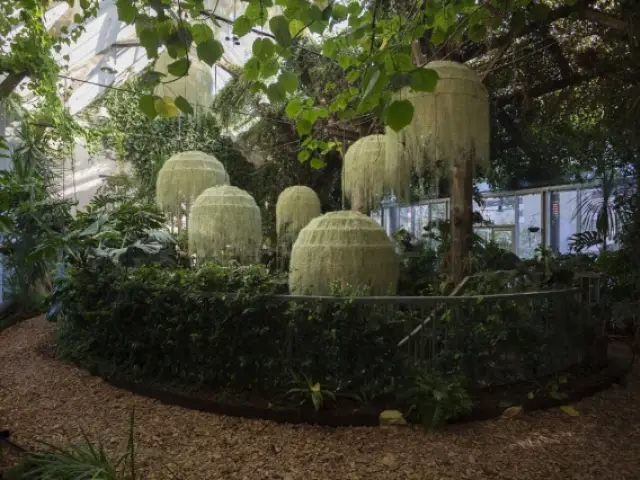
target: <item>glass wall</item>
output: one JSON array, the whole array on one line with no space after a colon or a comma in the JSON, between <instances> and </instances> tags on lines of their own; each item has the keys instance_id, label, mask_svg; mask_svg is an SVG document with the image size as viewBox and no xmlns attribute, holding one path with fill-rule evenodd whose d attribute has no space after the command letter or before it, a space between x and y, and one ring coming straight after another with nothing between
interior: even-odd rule
<instances>
[{"instance_id":1,"label":"glass wall","mask_svg":"<svg viewBox=\"0 0 640 480\"><path fill-rule=\"evenodd\" d=\"M398 208L398 224L396 230L403 229L414 234L413 221L414 217L412 212L414 207L410 206L408 207L402 207Z\"/></svg>"},{"instance_id":2,"label":"glass wall","mask_svg":"<svg viewBox=\"0 0 640 480\"><path fill-rule=\"evenodd\" d=\"M414 235L419 238L425 233L424 229L429 223L429 215L430 207L427 203L427 205L416 205L413 207L414 211L415 221L415 228Z\"/></svg>"},{"instance_id":3,"label":"glass wall","mask_svg":"<svg viewBox=\"0 0 640 480\"><path fill-rule=\"evenodd\" d=\"M484 200L484 205L478 207L479 211L482 215L484 219L489 221L496 225L514 225L516 217L516 196L496 196L494 197L486 197Z\"/></svg>"},{"instance_id":4,"label":"glass wall","mask_svg":"<svg viewBox=\"0 0 640 480\"><path fill-rule=\"evenodd\" d=\"M542 243L542 194L538 193L534 194L518 196L518 206L516 232L517 242L516 254L523 258L530 258L534 256L535 249L539 247Z\"/></svg>"},{"instance_id":5,"label":"glass wall","mask_svg":"<svg viewBox=\"0 0 640 480\"><path fill-rule=\"evenodd\" d=\"M561 253L569 253L570 249L570 237L575 234L581 231L579 223L580 219L579 202L579 197L582 192L578 190L568 190L570 191L551 192L552 201L550 203L551 210L552 234L556 234L552 238L550 245L553 249Z\"/></svg>"},{"instance_id":6,"label":"glass wall","mask_svg":"<svg viewBox=\"0 0 640 480\"><path fill-rule=\"evenodd\" d=\"M596 184L580 186L562 186L545 188L535 191L511 192L502 194L495 192L483 194L483 205L474 204L474 211L481 213L483 217L491 222L489 226L475 227L476 232L490 240L498 242L517 253L521 258L529 258L533 256L537 247L544 245L560 253L570 253L570 238L576 233L595 229L595 216L584 206L588 202L598 209L602 203L601 190ZM416 205L399 207L394 201L383 204L382 212L371 213L377 222L381 223L390 236L401 227L419 237L424 233L424 227L431 222L449 219L449 199L430 200ZM611 248L615 247L615 241L612 237L607 242ZM600 250L597 246L589 250L596 253Z\"/></svg>"}]
</instances>

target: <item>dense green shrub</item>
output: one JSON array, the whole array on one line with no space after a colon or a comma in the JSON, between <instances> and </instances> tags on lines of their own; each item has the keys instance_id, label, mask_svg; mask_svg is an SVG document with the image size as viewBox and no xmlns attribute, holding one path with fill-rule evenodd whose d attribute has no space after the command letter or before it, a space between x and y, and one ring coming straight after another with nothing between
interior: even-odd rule
<instances>
[{"instance_id":1,"label":"dense green shrub","mask_svg":"<svg viewBox=\"0 0 640 480\"><path fill-rule=\"evenodd\" d=\"M227 269L210 265L196 271L148 266L132 269L118 268L106 263L96 264L93 268L73 269L68 272L67 280L59 284L58 299L62 304L58 344L59 352L65 358L85 364L97 363L140 378L166 380L240 391L271 391L284 388L297 372L334 386L347 384L358 389L368 382L382 382L395 376L399 367L397 349L393 348L404 332L404 322L395 322L379 309L357 307L348 303L331 305L291 305L272 296L287 287L258 267Z\"/></svg>"},{"instance_id":2,"label":"dense green shrub","mask_svg":"<svg viewBox=\"0 0 640 480\"><path fill-rule=\"evenodd\" d=\"M149 266L126 268L103 259L81 268L71 267L57 285L56 298L60 308L58 347L61 356L86 366L99 366L105 374L113 372L141 379L173 382L224 391L283 393L295 376L306 376L324 388L354 392L370 397L394 389L399 379L407 375L407 361L446 375L464 375L472 385L487 385L531 378L560 369L580 359L589 341L587 334L592 326L582 316L576 302L562 297L537 298L528 301L469 297L463 305L447 308L360 304L351 297L333 302L291 302L276 295L286 291L286 284L261 267L225 268L206 264L198 270ZM431 319L422 331L401 349L398 342L431 314Z\"/></svg>"}]
</instances>

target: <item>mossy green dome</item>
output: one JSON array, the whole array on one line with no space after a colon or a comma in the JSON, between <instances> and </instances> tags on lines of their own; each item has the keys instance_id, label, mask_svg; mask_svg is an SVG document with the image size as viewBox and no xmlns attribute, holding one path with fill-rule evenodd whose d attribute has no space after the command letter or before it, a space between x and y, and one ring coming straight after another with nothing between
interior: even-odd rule
<instances>
[{"instance_id":1,"label":"mossy green dome","mask_svg":"<svg viewBox=\"0 0 640 480\"><path fill-rule=\"evenodd\" d=\"M191 254L195 254L200 258L210 258L219 259L238 258L241 263L257 263L262 242L262 235L261 212L254 199L248 192L233 186L211 187L198 196L191 208L189 230L189 249Z\"/></svg>"},{"instance_id":2,"label":"mossy green dome","mask_svg":"<svg viewBox=\"0 0 640 480\"><path fill-rule=\"evenodd\" d=\"M213 156L200 151L186 151L174 155L166 161L158 174L156 185L156 200L159 207L169 213L181 212L181 204L192 204L201 193L208 188L228 184L229 177L223 164Z\"/></svg>"},{"instance_id":3,"label":"mossy green dome","mask_svg":"<svg viewBox=\"0 0 640 480\"><path fill-rule=\"evenodd\" d=\"M337 283L344 286L365 287L371 295L392 295L396 293L399 273L399 261L393 244L382 227L369 217L361 213L352 211L340 211L328 213L314 219L300 232L292 248L289 278L289 286L292 294L330 295L332 284Z\"/></svg>"},{"instance_id":4,"label":"mossy green dome","mask_svg":"<svg viewBox=\"0 0 640 480\"><path fill-rule=\"evenodd\" d=\"M276 228L279 241L286 237L289 241L293 241L301 229L305 227L312 219L321 215L321 206L320 201L315 191L306 186L297 185L289 187L282 191L278 198L276 205Z\"/></svg>"}]
</instances>

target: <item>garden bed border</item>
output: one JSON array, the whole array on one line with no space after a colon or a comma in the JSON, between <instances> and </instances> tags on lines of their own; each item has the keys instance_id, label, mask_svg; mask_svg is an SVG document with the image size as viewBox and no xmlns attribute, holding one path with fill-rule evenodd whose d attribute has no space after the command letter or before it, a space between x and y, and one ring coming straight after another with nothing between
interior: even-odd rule
<instances>
[{"instance_id":1,"label":"garden bed border","mask_svg":"<svg viewBox=\"0 0 640 480\"><path fill-rule=\"evenodd\" d=\"M169 405L202 412L251 419L269 420L277 423L304 424L333 427L348 427L379 426L379 415L382 409L367 408L366 411L356 411L349 412L334 410L328 410L316 412L298 408L269 408L252 405L226 402L198 397L171 391L116 376L104 376L92 369L91 374L101 378L107 383L116 388ZM565 399L554 399L547 395L539 395L522 403L524 411L542 410L573 403L607 389L616 383L620 383L629 372L605 367L601 370L593 373L576 381L572 392ZM475 406L470 414L459 418L451 423L462 423L489 420L499 417L505 409L499 406L482 408Z\"/></svg>"}]
</instances>

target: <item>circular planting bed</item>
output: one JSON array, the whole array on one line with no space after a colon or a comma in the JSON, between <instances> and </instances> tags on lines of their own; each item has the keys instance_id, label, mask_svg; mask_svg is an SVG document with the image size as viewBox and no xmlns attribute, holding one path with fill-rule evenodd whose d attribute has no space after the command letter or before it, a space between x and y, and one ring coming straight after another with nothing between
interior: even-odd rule
<instances>
[{"instance_id":1,"label":"circular planting bed","mask_svg":"<svg viewBox=\"0 0 640 480\"><path fill-rule=\"evenodd\" d=\"M285 402L282 398L270 400L258 397L221 395L204 389L196 390L189 386L139 382L123 376L102 374L98 368L92 368L90 373L101 378L111 385L138 395L153 399L162 403L205 412L245 418L269 420L281 423L298 424L302 423L336 427L343 426L379 426L380 414L386 410L401 410L393 395L379 396L366 403L337 395L335 401L326 402L323 408L316 411L311 404L298 405L292 402ZM457 418L454 422L482 421L498 417L509 407L520 406L526 411L545 409L570 404L608 388L615 383L622 383L630 370L607 365L591 366L583 365L572 368L561 374L541 378L534 382L520 382L509 385L471 390L469 394L474 403L471 413ZM419 423L414 415L408 414L407 421L411 423Z\"/></svg>"},{"instance_id":2,"label":"circular planting bed","mask_svg":"<svg viewBox=\"0 0 640 480\"><path fill-rule=\"evenodd\" d=\"M260 269L229 270L208 264L196 271L165 269L155 266L124 270L104 264L94 270L73 270L59 300L64 306L58 320L56 344L59 357L95 373L114 385L163 402L215 413L285 422L331 425L377 425L383 410L401 411L407 418L433 427L458 419L476 420L494 417L512 405L531 410L569 403L607 387L620 377L621 368L606 368L604 343L599 322L580 301L577 289L453 297L363 297L348 293L327 297L289 296L277 294L276 280Z\"/></svg>"}]
</instances>

